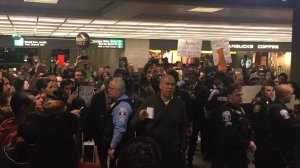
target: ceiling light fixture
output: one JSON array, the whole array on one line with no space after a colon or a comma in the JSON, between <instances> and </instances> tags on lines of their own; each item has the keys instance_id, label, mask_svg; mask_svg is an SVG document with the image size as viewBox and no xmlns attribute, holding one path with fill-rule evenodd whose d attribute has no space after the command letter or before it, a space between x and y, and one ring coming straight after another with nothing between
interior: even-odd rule
<instances>
[{"instance_id":1,"label":"ceiling light fixture","mask_svg":"<svg viewBox=\"0 0 300 168\"><path fill-rule=\"evenodd\" d=\"M194 8L187 11L192 12L199 12L210 13L219 11L225 8L215 8L201 7L196 7L198 8Z\"/></svg>"},{"instance_id":2,"label":"ceiling light fixture","mask_svg":"<svg viewBox=\"0 0 300 168\"><path fill-rule=\"evenodd\" d=\"M58 0L24 0L24 2L28 2L37 3L43 3L56 4L58 3Z\"/></svg>"}]
</instances>

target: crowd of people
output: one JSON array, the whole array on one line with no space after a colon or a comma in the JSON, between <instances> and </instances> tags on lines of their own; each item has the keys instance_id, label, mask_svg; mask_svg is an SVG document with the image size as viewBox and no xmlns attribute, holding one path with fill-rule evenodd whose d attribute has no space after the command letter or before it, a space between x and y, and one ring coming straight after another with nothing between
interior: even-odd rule
<instances>
[{"instance_id":1,"label":"crowd of people","mask_svg":"<svg viewBox=\"0 0 300 168\"><path fill-rule=\"evenodd\" d=\"M256 168L264 168L269 167L276 168L295 167L298 154L298 144L300 136L300 128L295 113L284 104L291 102L292 93L299 97L298 87L294 82L288 81L288 75L284 73L276 74L272 69L255 65L250 69L242 68L242 72L235 72L229 65L227 71L217 71L215 67L203 65L199 67L193 66L179 62L173 65L164 60L162 65L156 60L150 59L145 65L136 67L132 64L126 64L112 73L110 66L99 67L97 71L81 68L82 61L77 57L75 64L67 63L63 65L56 64L52 69L46 70L44 65L40 63L24 66L17 73L9 73L5 66L0 67L1 90L0 97L0 167L67 168L107 167L112 168L170 168L192 168L199 137L203 160L210 161L212 168L246 168L250 161L248 157L249 153L254 153L254 163ZM261 89L253 99L252 103L244 104L242 88L247 85L261 85ZM86 162L82 146L87 140L93 140L97 150L93 152L93 163ZM79 95L80 86L90 86L95 89L90 102L86 102Z\"/></svg>"}]
</instances>

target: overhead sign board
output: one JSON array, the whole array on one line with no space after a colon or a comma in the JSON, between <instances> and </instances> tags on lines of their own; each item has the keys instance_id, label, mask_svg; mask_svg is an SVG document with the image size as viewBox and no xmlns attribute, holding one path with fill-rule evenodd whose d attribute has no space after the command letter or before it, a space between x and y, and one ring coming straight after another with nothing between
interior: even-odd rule
<instances>
[{"instance_id":1,"label":"overhead sign board","mask_svg":"<svg viewBox=\"0 0 300 168\"><path fill-rule=\"evenodd\" d=\"M21 39L16 39L13 41L14 47L46 47L44 46L48 43L47 42L46 40L24 40L24 38L19 38Z\"/></svg>"},{"instance_id":2,"label":"overhead sign board","mask_svg":"<svg viewBox=\"0 0 300 168\"><path fill-rule=\"evenodd\" d=\"M123 49L125 47L125 43L124 39L96 39L98 40L94 40L93 43L97 43L99 49L100 48L115 49Z\"/></svg>"},{"instance_id":3,"label":"overhead sign board","mask_svg":"<svg viewBox=\"0 0 300 168\"><path fill-rule=\"evenodd\" d=\"M279 44L275 44L261 43L258 42L254 43L232 43L230 44L230 48L233 50L251 50L255 51L264 50L278 50L280 49L280 45Z\"/></svg>"}]
</instances>

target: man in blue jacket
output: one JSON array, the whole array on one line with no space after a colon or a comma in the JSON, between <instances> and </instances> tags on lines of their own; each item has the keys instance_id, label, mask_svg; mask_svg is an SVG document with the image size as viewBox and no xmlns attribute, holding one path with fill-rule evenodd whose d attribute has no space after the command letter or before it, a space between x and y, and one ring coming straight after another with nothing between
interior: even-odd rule
<instances>
[{"instance_id":1,"label":"man in blue jacket","mask_svg":"<svg viewBox=\"0 0 300 168\"><path fill-rule=\"evenodd\" d=\"M101 147L99 147L103 149L100 152L101 168L107 168L106 162L108 157L110 160L110 168L116 168L115 161L119 152L120 147L125 138L127 129L127 124L129 119L132 114L132 110L131 106L129 102L129 97L125 94L125 90L126 86L122 78L114 77L110 82L108 88L108 96L114 101L111 105L109 110L107 110L105 120L102 120L105 122L103 130L102 138L103 142Z\"/></svg>"}]
</instances>

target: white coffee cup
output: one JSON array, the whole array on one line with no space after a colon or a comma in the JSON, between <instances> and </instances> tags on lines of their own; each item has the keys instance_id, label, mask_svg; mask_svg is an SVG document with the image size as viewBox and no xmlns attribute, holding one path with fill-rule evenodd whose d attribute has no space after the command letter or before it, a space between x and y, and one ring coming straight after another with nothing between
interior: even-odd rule
<instances>
[{"instance_id":1,"label":"white coffee cup","mask_svg":"<svg viewBox=\"0 0 300 168\"><path fill-rule=\"evenodd\" d=\"M148 117L146 118L154 119L154 108L152 107L147 107L147 111Z\"/></svg>"}]
</instances>

